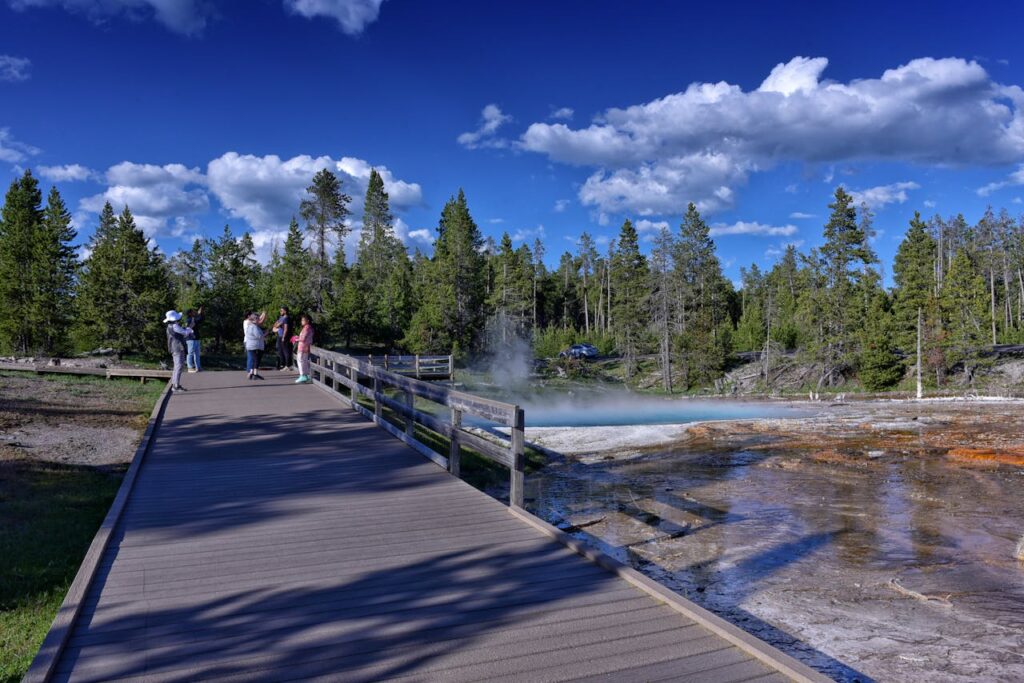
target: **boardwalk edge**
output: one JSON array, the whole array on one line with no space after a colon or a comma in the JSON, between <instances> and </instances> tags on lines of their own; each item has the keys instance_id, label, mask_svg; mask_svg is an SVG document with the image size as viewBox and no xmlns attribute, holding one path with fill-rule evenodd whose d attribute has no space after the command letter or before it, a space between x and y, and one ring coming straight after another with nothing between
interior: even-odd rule
<instances>
[{"instance_id":1,"label":"boardwalk edge","mask_svg":"<svg viewBox=\"0 0 1024 683\"><path fill-rule=\"evenodd\" d=\"M115 498L92 542L45 638L22 683L44 683L50 680L80 613L82 604L91 585L114 530L118 523L131 492L144 459L150 449L163 416L171 393L169 381L153 408L145 430Z\"/></svg>"},{"instance_id":2,"label":"boardwalk edge","mask_svg":"<svg viewBox=\"0 0 1024 683\"><path fill-rule=\"evenodd\" d=\"M616 575L656 600L665 604L715 634L721 637L761 662L798 683L829 683L833 680L756 637L679 595L673 591L631 568L565 533L524 509L516 506L510 506L509 510L512 514L598 566Z\"/></svg>"}]
</instances>

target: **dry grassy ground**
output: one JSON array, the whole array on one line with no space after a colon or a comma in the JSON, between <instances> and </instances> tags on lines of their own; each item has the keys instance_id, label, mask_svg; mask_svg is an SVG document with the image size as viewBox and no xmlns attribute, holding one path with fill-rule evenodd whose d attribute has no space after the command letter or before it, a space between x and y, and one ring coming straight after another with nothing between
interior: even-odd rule
<instances>
[{"instance_id":1,"label":"dry grassy ground","mask_svg":"<svg viewBox=\"0 0 1024 683\"><path fill-rule=\"evenodd\" d=\"M154 382L143 385L133 381L58 376L42 377L19 373L0 373L0 682L19 681L35 655L93 537L115 495L162 385Z\"/></svg>"}]
</instances>

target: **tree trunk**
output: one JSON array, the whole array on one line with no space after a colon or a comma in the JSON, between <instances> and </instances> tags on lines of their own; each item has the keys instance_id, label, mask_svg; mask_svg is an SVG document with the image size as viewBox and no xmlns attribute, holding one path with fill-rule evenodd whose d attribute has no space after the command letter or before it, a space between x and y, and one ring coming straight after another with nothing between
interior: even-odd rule
<instances>
[{"instance_id":1,"label":"tree trunk","mask_svg":"<svg viewBox=\"0 0 1024 683\"><path fill-rule=\"evenodd\" d=\"M918 309L917 336L917 356L916 379L916 395L919 400L923 397L922 370L922 336L921 332L922 324L922 311L920 307Z\"/></svg>"}]
</instances>

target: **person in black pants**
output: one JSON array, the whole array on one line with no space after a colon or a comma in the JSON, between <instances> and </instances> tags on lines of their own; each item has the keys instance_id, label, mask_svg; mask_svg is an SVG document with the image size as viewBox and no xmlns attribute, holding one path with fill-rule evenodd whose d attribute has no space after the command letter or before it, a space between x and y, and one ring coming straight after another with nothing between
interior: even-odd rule
<instances>
[{"instance_id":1,"label":"person in black pants","mask_svg":"<svg viewBox=\"0 0 1024 683\"><path fill-rule=\"evenodd\" d=\"M292 335L292 327L290 320L289 312L287 307L281 307L280 312L280 316L275 323L272 329L276 334L276 347L278 359L277 369L282 370L291 369L292 363L292 345L290 339Z\"/></svg>"}]
</instances>

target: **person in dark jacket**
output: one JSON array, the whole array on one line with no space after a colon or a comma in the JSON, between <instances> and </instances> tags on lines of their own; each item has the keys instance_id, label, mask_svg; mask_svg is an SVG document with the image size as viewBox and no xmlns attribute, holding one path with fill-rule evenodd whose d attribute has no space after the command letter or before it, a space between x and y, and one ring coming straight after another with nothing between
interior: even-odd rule
<instances>
[{"instance_id":1,"label":"person in dark jacket","mask_svg":"<svg viewBox=\"0 0 1024 683\"><path fill-rule=\"evenodd\" d=\"M187 340L187 354L186 359L189 374L202 371L200 360L201 346L198 334L198 326L203 320L203 307L199 306L197 310L189 309L185 315L185 327L192 331L192 337Z\"/></svg>"},{"instance_id":2,"label":"person in dark jacket","mask_svg":"<svg viewBox=\"0 0 1024 683\"><path fill-rule=\"evenodd\" d=\"M171 382L171 392L180 392L185 390L180 383L182 371L185 365L187 342L193 333L191 329L184 327L180 324L182 320L182 314L174 309L166 312L164 321L166 328L168 350L172 357L173 367Z\"/></svg>"},{"instance_id":3,"label":"person in dark jacket","mask_svg":"<svg viewBox=\"0 0 1024 683\"><path fill-rule=\"evenodd\" d=\"M280 307L280 316L274 324L272 330L277 333L276 343L276 347L278 359L278 370L290 370L292 363L292 345L290 339L293 335L293 329L291 324L289 312L287 307Z\"/></svg>"}]
</instances>

